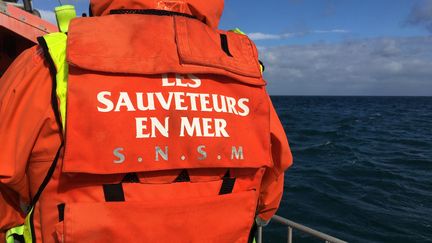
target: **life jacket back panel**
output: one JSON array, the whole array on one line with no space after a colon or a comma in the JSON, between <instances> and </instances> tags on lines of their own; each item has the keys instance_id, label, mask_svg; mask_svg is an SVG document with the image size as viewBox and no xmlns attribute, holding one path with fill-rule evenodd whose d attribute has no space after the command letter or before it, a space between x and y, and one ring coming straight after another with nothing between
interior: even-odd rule
<instances>
[{"instance_id":1,"label":"life jacket back panel","mask_svg":"<svg viewBox=\"0 0 432 243\"><path fill-rule=\"evenodd\" d=\"M168 74L145 76L126 76L93 74L70 67L68 86L66 144L63 172L79 172L97 174L105 174L199 168L257 168L270 165L269 150L269 132L267 99L263 94L262 87L247 86L226 77L211 75L182 75Z\"/></svg>"}]
</instances>

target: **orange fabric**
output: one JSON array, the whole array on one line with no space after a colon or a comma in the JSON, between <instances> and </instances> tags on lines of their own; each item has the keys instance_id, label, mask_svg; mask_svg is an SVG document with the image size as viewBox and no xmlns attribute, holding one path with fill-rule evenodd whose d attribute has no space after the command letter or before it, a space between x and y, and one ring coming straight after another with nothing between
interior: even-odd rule
<instances>
[{"instance_id":1,"label":"orange fabric","mask_svg":"<svg viewBox=\"0 0 432 243\"><path fill-rule=\"evenodd\" d=\"M7 229L14 227L23 223L24 221L24 216L19 207L20 202L19 195L11 189L0 183L0 216L1 214L0 221L0 236L0 242L5 239L3 234L6 228Z\"/></svg>"},{"instance_id":2,"label":"orange fabric","mask_svg":"<svg viewBox=\"0 0 432 243\"><path fill-rule=\"evenodd\" d=\"M267 220L274 214L279 205L283 189L283 171L291 165L292 159L287 140L281 124L267 96L263 93L261 102L268 105L268 111L262 111L268 116L266 135L270 141L264 142L272 145L267 150L271 165L262 160L264 168L232 169L230 175L237 178L232 194L225 196L217 196L221 183L221 176L225 174L225 169L208 170L204 168L189 170L191 182L169 184L179 175L179 170L158 171L138 173L140 183L128 183L123 185L127 204L134 208L138 205L173 205L167 210L162 209L144 213L169 216L175 214L183 222L184 209L175 205L178 201L181 205L201 205L202 210L188 212L191 219L212 218L218 219L217 214L223 215L215 229L206 228L194 220L191 225L210 237L209 242L233 242L233 238L217 238L217 232L226 230L233 225L237 226L233 234L243 243L247 229L251 226L256 207L261 218ZM61 137L50 105L51 79L48 69L41 56L40 49L32 48L22 54L0 80L0 143L3 147L0 156L0 235L12 226L22 224L23 216L19 209L19 201L27 202L35 193L44 177L60 144ZM74 173L63 173L64 164L61 159L52 178L35 208L34 221L38 242L56 242L58 238L63 236L70 239L85 234L87 230L104 230L108 236L118 236L119 232L111 232L113 225L108 222L99 229L99 222L91 221L100 217L97 212L113 213L118 218L120 210L126 210L129 206L120 208L104 201L104 195L100 184L95 186L94 181L105 184L119 183L125 174L109 175L98 175ZM86 80L92 81L116 79L120 82L134 78L148 82L154 81L160 84L160 76L128 72L125 66L116 64L116 58L127 53L129 48L139 48L139 42L128 41L134 45L116 45L116 43L129 43L116 33L109 35L93 35L94 41L84 37L89 33L79 33L89 23L75 20L70 27L68 60L76 66L71 68L71 82ZM172 63L173 70L181 74L194 73L209 85L214 86L214 92L228 92L233 87L241 84L264 93L264 82L259 75L242 76L242 68L255 67L256 50L252 43L235 35L228 35L228 39L233 56L241 54L244 66L239 69L230 68L228 62L221 57L218 61L193 59L201 49L196 41L188 56L181 56L176 46L170 47L176 36L192 41L200 36L199 32L192 32L191 35L178 33L171 24L171 31L164 42L168 49L160 51L168 58L170 49L179 55L177 64ZM238 212L240 216L237 222L235 210L221 211L225 208L216 205L226 205L225 197L237 202L228 207L244 203L247 209ZM92 29L97 33L103 23L110 23L111 16L96 18ZM59 203L66 203L65 223L59 223L57 207ZM98 49L97 43L107 39L114 40L112 48ZM94 57L92 63L90 58L75 56L78 50L84 50ZM80 111L75 111L81 115L81 122L87 122L91 113ZM182 237L183 228L179 228L171 233L173 237ZM79 219L88 220L90 228L84 228L86 224L78 224ZM207 200L215 200L214 208L206 203L200 203ZM228 87L217 87L213 82L218 80ZM210 47L215 57L222 56L215 48ZM241 95L259 96L254 92L245 94L239 89ZM175 83L175 77L171 75L167 83ZM181 63L182 57L195 63ZM99 63L108 69L101 73ZM193 80L187 78L182 80L192 85ZM240 44L236 46L237 41L247 44L243 49ZM125 28L125 32L136 30L131 25L131 29ZM162 62L159 70L167 70ZM259 121L255 125L259 129L263 122ZM194 234L193 229L186 228L190 234ZM88 136L91 141L98 138L94 136ZM176 222L172 222L174 227L179 227ZM105 237L101 233L94 237ZM231 233L226 233L227 237L232 237ZM206 216L214 210L215 214ZM96 56L105 52L105 56ZM232 224L224 221L231 220ZM216 36L210 32L209 36ZM137 66L130 66L131 70ZM75 109L80 105L75 104ZM125 35L125 39L131 36ZM86 49L82 45L88 45ZM140 234L133 232L135 236Z\"/></svg>"},{"instance_id":3,"label":"orange fabric","mask_svg":"<svg viewBox=\"0 0 432 243\"><path fill-rule=\"evenodd\" d=\"M216 29L223 11L224 5L224 0L213 0L209 1L195 0L188 0L180 1L172 0L168 1L158 0L130 0L126 1L112 0L91 0L91 8L94 16L101 16L109 14L110 10L117 9L157 9L178 12L189 14L194 16L211 27Z\"/></svg>"},{"instance_id":4,"label":"orange fabric","mask_svg":"<svg viewBox=\"0 0 432 243\"><path fill-rule=\"evenodd\" d=\"M231 194L209 198L189 199L174 202L170 200L153 203L145 203L133 202L104 204L100 203L78 203L66 208L65 217L65 223L61 223L57 229L59 235L64 235L58 240L64 239L64 242L79 242L83 239L90 242L113 242L113 239L122 239L122 242L139 242L141 238L149 242L247 242L251 223L255 206L254 193L250 191L236 194ZM232 211L236 211L236 217L232 217ZM103 228L105 233L97 234ZM243 207L236 207L241 203ZM166 232L167 227L171 232ZM209 227L213 230L208 231Z\"/></svg>"},{"instance_id":5,"label":"orange fabric","mask_svg":"<svg viewBox=\"0 0 432 243\"><path fill-rule=\"evenodd\" d=\"M257 51L254 44L246 36L224 31L215 31L198 21L182 17L155 16L149 15L113 15L109 16L91 18L91 22L85 18L73 19L69 27L75 31L68 33L68 49L67 56L68 62L81 68L95 71L115 73L142 74L180 73L211 73L225 75L243 82L258 85L265 85L260 72ZM226 34L229 42L229 49L234 58L228 56L221 48L219 34ZM115 38L115 42L109 38L107 36Z\"/></svg>"},{"instance_id":6,"label":"orange fabric","mask_svg":"<svg viewBox=\"0 0 432 243\"><path fill-rule=\"evenodd\" d=\"M51 83L51 78L40 49L33 47L22 53L14 62L0 81L0 143L2 147L0 155L0 195L0 232L3 233L11 227L23 224L24 216L20 209L20 201L25 204L29 203L29 198L34 194L44 177L54 157L56 149L60 143L60 137L50 105Z\"/></svg>"},{"instance_id":7,"label":"orange fabric","mask_svg":"<svg viewBox=\"0 0 432 243\"><path fill-rule=\"evenodd\" d=\"M71 67L69 76L66 131L67 142L63 171L102 174L154 171L189 168L259 168L263 166L271 167L270 152L268 109L266 93L260 86L256 87L239 84L234 80L212 75L156 75L144 77L93 74ZM241 150L241 158L233 158L233 149ZM162 151L159 158L155 152L158 147ZM87 119L82 118L82 113L87 114ZM125 156L124 162L120 157ZM166 158L161 157L166 153Z\"/></svg>"},{"instance_id":8,"label":"orange fabric","mask_svg":"<svg viewBox=\"0 0 432 243\"><path fill-rule=\"evenodd\" d=\"M289 147L288 141L281 123L272 104L270 110L270 124L271 150L273 167L267 169L264 175L261 187L261 190L258 208L258 216L262 219L266 221L270 220L272 216L276 213L280 203L284 189L284 171L292 165L293 160L290 148Z\"/></svg>"}]
</instances>

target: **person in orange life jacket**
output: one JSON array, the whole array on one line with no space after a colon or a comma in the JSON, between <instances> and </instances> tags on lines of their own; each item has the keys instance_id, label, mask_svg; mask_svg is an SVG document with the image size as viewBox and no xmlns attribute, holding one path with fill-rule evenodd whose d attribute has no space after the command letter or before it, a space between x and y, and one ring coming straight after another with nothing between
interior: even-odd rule
<instances>
[{"instance_id":1,"label":"person in orange life jacket","mask_svg":"<svg viewBox=\"0 0 432 243\"><path fill-rule=\"evenodd\" d=\"M67 47L67 61L69 68L66 122L59 118L53 84L52 64L43 43L27 50L18 57L6 72L0 82L0 240L10 228L23 224L26 216L24 208L32 202L54 161L58 157L54 171L35 205L31 219L33 240L45 242L90 240L96 242L107 240L127 239L130 235L149 240L199 242L204 239L209 242L242 242L247 240L255 217L257 222L266 224L275 213L279 206L283 191L284 172L293 162L284 130L265 90L265 84L260 72L255 45L245 36L217 29L223 6L223 0L207 1L192 0L178 1L140 0L123 1L115 0L91 0L92 15L100 17L73 19L69 29ZM179 223L175 218L180 215L190 221ZM120 192L110 189L122 184ZM136 221L122 223L126 218Z\"/></svg>"}]
</instances>

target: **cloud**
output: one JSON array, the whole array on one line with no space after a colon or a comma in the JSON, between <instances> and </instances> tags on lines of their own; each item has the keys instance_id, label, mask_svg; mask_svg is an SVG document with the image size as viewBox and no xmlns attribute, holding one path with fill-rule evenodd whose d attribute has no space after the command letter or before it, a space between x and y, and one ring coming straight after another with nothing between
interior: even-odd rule
<instances>
[{"instance_id":1,"label":"cloud","mask_svg":"<svg viewBox=\"0 0 432 243\"><path fill-rule=\"evenodd\" d=\"M295 32L278 34L274 34L258 32L249 33L247 34L249 38L255 41L260 40L276 40L285 39L293 37L302 36L310 34L342 34L349 33L349 31L348 30L338 29L333 29L329 30L316 30L301 32Z\"/></svg>"},{"instance_id":2,"label":"cloud","mask_svg":"<svg viewBox=\"0 0 432 243\"><path fill-rule=\"evenodd\" d=\"M416 2L413 6L405 22L411 25L421 26L425 28L429 31L432 32L432 0L423 0Z\"/></svg>"},{"instance_id":3,"label":"cloud","mask_svg":"<svg viewBox=\"0 0 432 243\"><path fill-rule=\"evenodd\" d=\"M50 10L38 9L39 13L40 12L42 19L44 19L56 25L57 24L56 21L56 17L54 12Z\"/></svg>"},{"instance_id":4,"label":"cloud","mask_svg":"<svg viewBox=\"0 0 432 243\"><path fill-rule=\"evenodd\" d=\"M295 33L274 34L263 33L259 32L255 32L253 33L249 33L247 34L250 39L255 40L273 40L289 38L296 35L295 34Z\"/></svg>"},{"instance_id":5,"label":"cloud","mask_svg":"<svg viewBox=\"0 0 432 243\"><path fill-rule=\"evenodd\" d=\"M250 39L255 40L269 40L280 39L281 37L280 35L270 34L263 33L259 32L255 32L253 33L249 33L248 36Z\"/></svg>"},{"instance_id":6,"label":"cloud","mask_svg":"<svg viewBox=\"0 0 432 243\"><path fill-rule=\"evenodd\" d=\"M368 39L329 44L316 44L268 47L260 50L260 57L266 67L265 77L268 81L268 89L271 94L288 95L432 95L432 37L413 37L409 38L384 38Z\"/></svg>"}]
</instances>

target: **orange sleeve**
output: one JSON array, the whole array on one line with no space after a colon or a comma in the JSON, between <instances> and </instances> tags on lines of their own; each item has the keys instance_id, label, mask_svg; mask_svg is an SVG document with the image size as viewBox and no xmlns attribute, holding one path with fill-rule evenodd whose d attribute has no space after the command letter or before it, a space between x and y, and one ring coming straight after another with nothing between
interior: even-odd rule
<instances>
[{"instance_id":1,"label":"orange sleeve","mask_svg":"<svg viewBox=\"0 0 432 243\"><path fill-rule=\"evenodd\" d=\"M40 92L47 89L51 86L49 70L44 63L41 50L36 47L32 47L21 54L12 64L4 74L0 80L0 142L1 146L0 159L0 237L4 236L5 231L12 227L22 224L24 219L24 215L21 211L20 206L20 201L28 202L30 193L26 171L29 159L31 158L34 145L46 116L47 111L50 107L49 102L50 97L41 100L39 97L47 92Z\"/></svg>"},{"instance_id":2,"label":"orange sleeve","mask_svg":"<svg viewBox=\"0 0 432 243\"><path fill-rule=\"evenodd\" d=\"M4 233L9 229L16 226L24 223L24 215L19 208L20 202L19 195L15 192L8 188L4 185L0 183L0 216L1 214L0 221L0 242L2 242L2 239L6 239Z\"/></svg>"},{"instance_id":3,"label":"orange sleeve","mask_svg":"<svg viewBox=\"0 0 432 243\"><path fill-rule=\"evenodd\" d=\"M293 161L291 152L285 132L276 112L270 100L271 107L270 108L270 124L271 148L273 167L267 169L264 175L261 187L258 209L258 215L261 220L268 221L275 214L279 206L282 197L284 186L284 171L291 166Z\"/></svg>"}]
</instances>

